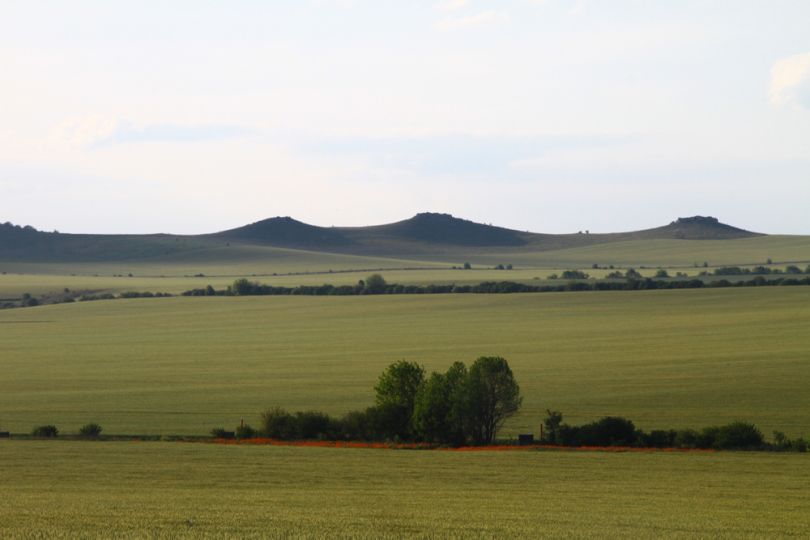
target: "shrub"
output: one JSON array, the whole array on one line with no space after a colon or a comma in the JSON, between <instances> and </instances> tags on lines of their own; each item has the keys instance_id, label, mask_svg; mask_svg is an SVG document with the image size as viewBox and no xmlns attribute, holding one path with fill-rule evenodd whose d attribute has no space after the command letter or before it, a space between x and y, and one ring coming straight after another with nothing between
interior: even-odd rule
<instances>
[{"instance_id":1,"label":"shrub","mask_svg":"<svg viewBox=\"0 0 810 540\"><path fill-rule=\"evenodd\" d=\"M102 433L102 428L99 424L95 423L88 423L81 427L79 431L80 436L90 438L98 437Z\"/></svg>"},{"instance_id":2,"label":"shrub","mask_svg":"<svg viewBox=\"0 0 810 540\"><path fill-rule=\"evenodd\" d=\"M296 437L299 439L315 439L334 438L337 431L337 427L335 421L325 413L314 411L307 411L303 412L297 412L295 416Z\"/></svg>"},{"instance_id":3,"label":"shrub","mask_svg":"<svg viewBox=\"0 0 810 540\"><path fill-rule=\"evenodd\" d=\"M297 431L296 420L294 416L283 409L279 407L274 407L261 414L262 430L266 436L279 439L292 439L296 437Z\"/></svg>"},{"instance_id":4,"label":"shrub","mask_svg":"<svg viewBox=\"0 0 810 540\"><path fill-rule=\"evenodd\" d=\"M680 448L697 448L697 446L699 435L694 429L690 429L677 430L674 439L674 446Z\"/></svg>"},{"instance_id":5,"label":"shrub","mask_svg":"<svg viewBox=\"0 0 810 540\"><path fill-rule=\"evenodd\" d=\"M642 446L654 448L669 448L674 447L677 436L677 432L673 430L654 430L649 433L640 432L638 435Z\"/></svg>"},{"instance_id":6,"label":"shrub","mask_svg":"<svg viewBox=\"0 0 810 540\"><path fill-rule=\"evenodd\" d=\"M619 417L604 417L596 422L582 426L579 435L582 444L588 446L632 446L636 441L636 430L632 421Z\"/></svg>"},{"instance_id":7,"label":"shrub","mask_svg":"<svg viewBox=\"0 0 810 540\"><path fill-rule=\"evenodd\" d=\"M758 449L764 447L764 438L762 434L753 424L738 421L719 428L715 440L714 447L720 449Z\"/></svg>"},{"instance_id":8,"label":"shrub","mask_svg":"<svg viewBox=\"0 0 810 540\"><path fill-rule=\"evenodd\" d=\"M589 275L583 271L577 270L566 270L562 272L562 279L588 279Z\"/></svg>"},{"instance_id":9,"label":"shrub","mask_svg":"<svg viewBox=\"0 0 810 540\"><path fill-rule=\"evenodd\" d=\"M257 431L253 428L247 424L238 426L235 430L235 435L237 439L249 439L257 437Z\"/></svg>"},{"instance_id":10,"label":"shrub","mask_svg":"<svg viewBox=\"0 0 810 540\"><path fill-rule=\"evenodd\" d=\"M212 429L210 433L214 437L219 439L230 438L233 433L228 431L221 427Z\"/></svg>"},{"instance_id":11,"label":"shrub","mask_svg":"<svg viewBox=\"0 0 810 540\"><path fill-rule=\"evenodd\" d=\"M43 437L52 438L58 436L58 428L53 425L44 425L36 427L32 430L32 435L36 437Z\"/></svg>"}]
</instances>

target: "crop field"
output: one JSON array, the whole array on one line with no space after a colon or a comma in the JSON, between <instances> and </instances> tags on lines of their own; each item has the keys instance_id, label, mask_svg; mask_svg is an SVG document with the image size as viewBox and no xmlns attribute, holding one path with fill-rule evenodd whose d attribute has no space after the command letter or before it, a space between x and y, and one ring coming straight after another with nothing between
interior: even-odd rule
<instances>
[{"instance_id":1,"label":"crop field","mask_svg":"<svg viewBox=\"0 0 810 540\"><path fill-rule=\"evenodd\" d=\"M0 356L4 373L0 381L0 429L28 433L35 424L55 424L66 434L91 421L100 422L108 434L207 434L213 427L233 427L242 419L256 424L259 412L276 404L292 410L318 409L337 415L370 405L377 376L389 363L402 359L419 361L429 369L444 370L456 359L469 363L482 354L507 357L525 396L523 411L506 425L505 436L527 431L537 433L546 408L560 409L570 423L590 421L605 415L624 415L644 429L696 427L742 419L756 423L767 436L776 428L791 436L810 435L810 398L806 383L810 378L810 289L802 287L662 291L561 293L510 295L435 295L423 296L164 298L103 301L0 311Z\"/></svg>"},{"instance_id":2,"label":"crop field","mask_svg":"<svg viewBox=\"0 0 810 540\"><path fill-rule=\"evenodd\" d=\"M155 442L88 442L58 441L0 441L2 497L0 501L0 536L97 537L257 537L278 536L400 537L404 535L423 537L679 537L736 538L810 536L810 469L806 455L743 453L677 453L663 452L620 454L597 452L458 452L298 448Z\"/></svg>"}]
</instances>

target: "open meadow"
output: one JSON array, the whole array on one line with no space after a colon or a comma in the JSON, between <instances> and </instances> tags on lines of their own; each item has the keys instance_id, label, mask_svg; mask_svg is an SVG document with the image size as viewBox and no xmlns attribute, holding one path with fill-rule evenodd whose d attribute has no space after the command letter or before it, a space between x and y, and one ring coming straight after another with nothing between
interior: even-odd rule
<instances>
[{"instance_id":1,"label":"open meadow","mask_svg":"<svg viewBox=\"0 0 810 540\"><path fill-rule=\"evenodd\" d=\"M275 404L293 410L321 410L337 415L372 404L375 380L388 364L401 359L418 361L431 370L444 370L457 359L469 363L482 354L506 356L525 395L523 410L506 425L504 436L537 431L547 408L561 410L570 423L590 421L609 414L630 418L642 429L700 427L740 420L752 421L767 435L777 428L791 436L810 435L810 399L805 382L810 379L810 287L770 287L764 288L494 295L423 295L339 297L217 297L110 300L0 311L0 356L3 360L3 376L0 380L0 427L13 432L29 432L34 425L55 424L67 434L89 421L100 422L108 434L206 435L213 427L233 427L242 419L257 424L259 412Z\"/></svg>"},{"instance_id":2,"label":"open meadow","mask_svg":"<svg viewBox=\"0 0 810 540\"><path fill-rule=\"evenodd\" d=\"M510 452L472 452L296 448L261 446L224 446L201 443L54 441L0 441L0 479L4 492L0 502L0 536L5 537L280 537L293 536L316 537L542 537L727 538L804 537L810 534L810 469L806 455L726 452L709 453L667 452L627 453L540 451Z\"/></svg>"}]
</instances>

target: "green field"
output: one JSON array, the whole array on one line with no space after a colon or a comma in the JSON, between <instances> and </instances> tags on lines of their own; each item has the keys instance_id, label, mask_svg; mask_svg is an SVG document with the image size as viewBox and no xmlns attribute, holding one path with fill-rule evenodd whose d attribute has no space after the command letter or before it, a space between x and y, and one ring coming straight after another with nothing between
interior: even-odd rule
<instances>
[{"instance_id":1,"label":"green field","mask_svg":"<svg viewBox=\"0 0 810 540\"><path fill-rule=\"evenodd\" d=\"M810 434L810 356L810 288L772 287L767 288L504 295L440 295L418 296L175 298L103 301L0 311L0 355L4 371L0 383L0 428L26 433L36 424L52 423L69 433L88 421L100 422L109 434L206 434L212 427L237 425L241 417L256 424L260 410L276 404L292 409L320 409L336 415L371 404L375 379L386 365L401 358L422 362L429 369L444 370L455 360L470 362L482 354L507 357L525 394L523 411L506 426L505 435L526 431L537 432L546 408L561 409L572 423L588 421L610 414L629 417L644 429L696 427L742 419L755 422L767 435L775 428L794 436Z\"/></svg>"},{"instance_id":2,"label":"green field","mask_svg":"<svg viewBox=\"0 0 810 540\"><path fill-rule=\"evenodd\" d=\"M722 452L711 454L664 453L618 454L595 452L455 452L259 447L160 442L0 441L0 482L4 486L0 506L0 537L290 537L506 537L760 538L810 535L810 465L806 455Z\"/></svg>"}]
</instances>

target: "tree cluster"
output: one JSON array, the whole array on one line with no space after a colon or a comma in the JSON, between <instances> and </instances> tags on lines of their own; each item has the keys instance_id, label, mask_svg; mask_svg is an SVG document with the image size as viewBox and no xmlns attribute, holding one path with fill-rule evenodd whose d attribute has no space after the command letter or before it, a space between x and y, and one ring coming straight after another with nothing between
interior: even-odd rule
<instances>
[{"instance_id":1,"label":"tree cluster","mask_svg":"<svg viewBox=\"0 0 810 540\"><path fill-rule=\"evenodd\" d=\"M331 285L287 287L266 285L244 279L240 279L224 290L215 290L210 285L202 289L194 289L181 293L185 296L312 295L312 296L386 294L486 294L531 293L574 291L601 291L675 289L688 289L708 287L742 287L780 285L788 286L803 285L810 285L810 277L765 279L762 275L750 280L731 282L725 279L709 282L699 279L676 279L630 278L620 282L604 280L580 281L570 281L566 283L537 285L508 281L488 281L473 285L406 285L386 283L384 279L372 280L373 276L365 281L361 281L356 285L337 286ZM628 273L639 273L631 269Z\"/></svg>"},{"instance_id":2,"label":"tree cluster","mask_svg":"<svg viewBox=\"0 0 810 540\"><path fill-rule=\"evenodd\" d=\"M240 426L235 435L242 438L260 435L285 440L327 439L332 440L406 441L456 445L492 443L504 422L519 410L522 400L519 387L506 360L500 357L480 357L468 368L463 362L456 362L444 373L434 372L427 376L424 368L416 362L400 361L390 365L380 376L375 389L376 395L375 404L363 410L353 411L338 419L317 411L306 411L291 413L279 407L269 409L261 414L261 427L257 431L249 426ZM220 428L212 432L215 436L227 433Z\"/></svg>"},{"instance_id":3,"label":"tree cluster","mask_svg":"<svg viewBox=\"0 0 810 540\"><path fill-rule=\"evenodd\" d=\"M758 275L789 274L793 275L802 274L810 274L810 264L804 271L796 265L789 265L784 270L777 268L772 268L764 266L757 266L753 268L744 268L736 266L729 266L716 268L713 272L714 276L733 275Z\"/></svg>"},{"instance_id":4,"label":"tree cluster","mask_svg":"<svg viewBox=\"0 0 810 540\"><path fill-rule=\"evenodd\" d=\"M774 432L774 443L767 443L762 433L753 424L739 421L722 426L712 426L697 430L692 429L670 430L654 430L647 432L636 428L633 422L625 418L609 416L594 422L578 426L572 426L562 422L563 416L559 411L548 410L544 425L544 432L542 443L576 447L589 446L612 446L635 447L732 450L769 450L806 452L808 447L808 442L802 438L790 439L780 432Z\"/></svg>"}]
</instances>

